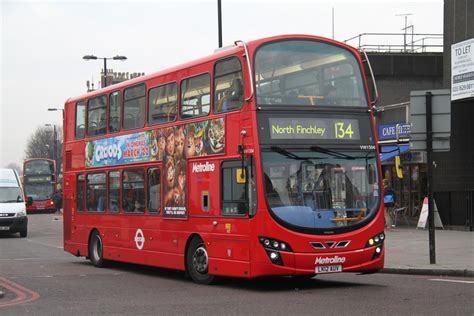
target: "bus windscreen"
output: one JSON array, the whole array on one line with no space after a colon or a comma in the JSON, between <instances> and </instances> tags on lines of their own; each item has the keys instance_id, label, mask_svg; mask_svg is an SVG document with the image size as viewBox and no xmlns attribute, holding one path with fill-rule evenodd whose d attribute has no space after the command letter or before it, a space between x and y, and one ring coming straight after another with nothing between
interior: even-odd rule
<instances>
[{"instance_id":1,"label":"bus windscreen","mask_svg":"<svg viewBox=\"0 0 474 316\"><path fill-rule=\"evenodd\" d=\"M359 64L355 56L347 49L327 43L305 40L287 40L267 44L258 49L255 58L255 78L257 102L258 106L306 106L310 107L319 106L367 107L368 106Z\"/></svg>"}]
</instances>

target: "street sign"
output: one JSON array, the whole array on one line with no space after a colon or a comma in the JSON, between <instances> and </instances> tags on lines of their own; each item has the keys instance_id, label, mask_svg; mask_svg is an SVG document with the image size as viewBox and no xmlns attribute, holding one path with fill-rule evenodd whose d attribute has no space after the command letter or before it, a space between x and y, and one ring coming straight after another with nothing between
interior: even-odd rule
<instances>
[{"instance_id":1,"label":"street sign","mask_svg":"<svg viewBox=\"0 0 474 316\"><path fill-rule=\"evenodd\" d=\"M428 218L428 197L425 197L423 203L422 209L419 216L419 220L417 226L417 228L421 228L425 230ZM433 201L434 207L434 217L435 227L444 229L435 201Z\"/></svg>"},{"instance_id":2,"label":"street sign","mask_svg":"<svg viewBox=\"0 0 474 316\"><path fill-rule=\"evenodd\" d=\"M474 97L474 38L451 45L451 101Z\"/></svg>"},{"instance_id":3,"label":"street sign","mask_svg":"<svg viewBox=\"0 0 474 316\"><path fill-rule=\"evenodd\" d=\"M410 141L410 150L421 150L425 151L427 147L426 143L427 139L426 128L426 92L432 92L432 117L433 147L433 151L437 152L450 150L451 118L451 111L450 90L446 89L441 90L412 91L410 95L411 100L410 109L411 132Z\"/></svg>"},{"instance_id":4,"label":"street sign","mask_svg":"<svg viewBox=\"0 0 474 316\"><path fill-rule=\"evenodd\" d=\"M378 129L379 143L403 142L408 142L410 137L411 124L403 122L395 123L385 124L379 125Z\"/></svg>"}]
</instances>

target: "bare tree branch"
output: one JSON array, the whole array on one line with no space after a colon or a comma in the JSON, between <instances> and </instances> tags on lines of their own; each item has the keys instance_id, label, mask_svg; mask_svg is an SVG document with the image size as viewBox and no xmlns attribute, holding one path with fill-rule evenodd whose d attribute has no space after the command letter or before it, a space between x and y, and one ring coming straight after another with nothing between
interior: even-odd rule
<instances>
[{"instance_id":1,"label":"bare tree branch","mask_svg":"<svg viewBox=\"0 0 474 316\"><path fill-rule=\"evenodd\" d=\"M52 159L55 157L54 150L55 146L54 139L54 131L53 127L47 126L39 126L35 131L29 138L27 144L25 151L25 159L36 158L45 158ZM56 125L56 132L57 144L56 142L57 169L61 163L62 159L62 128Z\"/></svg>"}]
</instances>

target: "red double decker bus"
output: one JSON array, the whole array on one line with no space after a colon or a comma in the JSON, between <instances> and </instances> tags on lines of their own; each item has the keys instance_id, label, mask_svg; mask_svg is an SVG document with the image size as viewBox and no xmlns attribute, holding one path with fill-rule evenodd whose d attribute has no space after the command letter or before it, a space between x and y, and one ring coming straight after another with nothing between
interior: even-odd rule
<instances>
[{"instance_id":1,"label":"red double decker bus","mask_svg":"<svg viewBox=\"0 0 474 316\"><path fill-rule=\"evenodd\" d=\"M32 198L33 203L27 206L27 212L33 212L55 210L55 206L52 197L54 190L56 178L56 174L55 161L50 159L42 158L32 158L24 161L23 166L23 180L25 195L28 198Z\"/></svg>"},{"instance_id":2,"label":"red double decker bus","mask_svg":"<svg viewBox=\"0 0 474 316\"><path fill-rule=\"evenodd\" d=\"M88 257L95 266L102 266L107 259L182 270L186 270L196 283L211 283L216 275L247 278L275 275L311 276L323 273L346 272L376 272L384 266L384 247L382 190L374 119L362 61L358 51L342 43L319 37L304 35L268 37L246 43L240 41L207 57L179 66L131 80L67 100L65 107L64 142L64 249L74 255Z\"/></svg>"}]
</instances>

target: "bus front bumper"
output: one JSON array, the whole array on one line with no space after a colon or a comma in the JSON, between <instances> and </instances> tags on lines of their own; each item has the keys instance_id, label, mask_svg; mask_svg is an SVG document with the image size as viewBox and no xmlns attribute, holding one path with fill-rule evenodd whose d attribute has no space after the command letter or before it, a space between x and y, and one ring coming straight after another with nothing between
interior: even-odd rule
<instances>
[{"instance_id":1,"label":"bus front bumper","mask_svg":"<svg viewBox=\"0 0 474 316\"><path fill-rule=\"evenodd\" d=\"M251 271L252 277L271 275L311 275L344 272L358 272L365 273L378 271L383 268L385 251L383 245L379 248L380 252L375 251L377 247L374 246L356 250L342 252L308 253L280 252L278 254L281 260L272 263L270 257L267 263L256 263L252 264Z\"/></svg>"}]
</instances>

